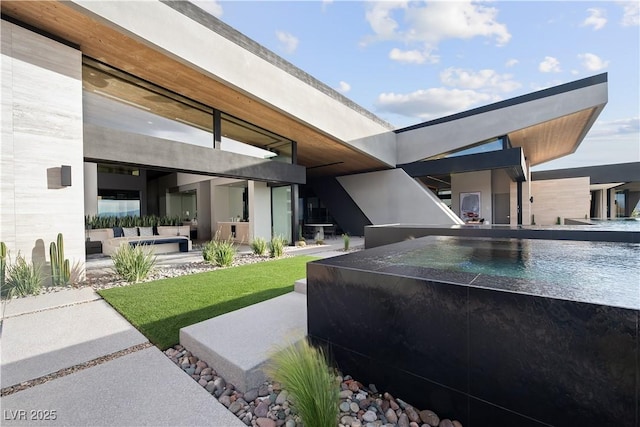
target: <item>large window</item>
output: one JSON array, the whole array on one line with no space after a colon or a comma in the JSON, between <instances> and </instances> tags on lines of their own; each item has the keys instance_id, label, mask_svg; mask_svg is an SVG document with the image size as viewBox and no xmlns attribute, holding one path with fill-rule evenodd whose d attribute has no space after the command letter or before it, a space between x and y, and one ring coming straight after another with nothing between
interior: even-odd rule
<instances>
[{"instance_id":1,"label":"large window","mask_svg":"<svg viewBox=\"0 0 640 427\"><path fill-rule=\"evenodd\" d=\"M128 216L140 216L140 191L112 190L100 189L98 193L98 201L97 212L98 216L115 216L119 217Z\"/></svg>"},{"instance_id":2,"label":"large window","mask_svg":"<svg viewBox=\"0 0 640 427\"><path fill-rule=\"evenodd\" d=\"M213 147L213 136L214 120L213 109L152 84L129 74L85 57L83 65L83 96L84 120L95 125L197 145Z\"/></svg>"},{"instance_id":3,"label":"large window","mask_svg":"<svg viewBox=\"0 0 640 427\"><path fill-rule=\"evenodd\" d=\"M443 153L432 157L425 160L433 160L443 158L448 158L469 155L497 151L501 150L505 148L505 138L495 138L493 139L469 146L463 148L459 150L447 153Z\"/></svg>"},{"instance_id":4,"label":"large window","mask_svg":"<svg viewBox=\"0 0 640 427\"><path fill-rule=\"evenodd\" d=\"M293 142L289 140L266 130L248 123L232 116L223 113L221 120L222 142L221 149L262 158L288 163L292 163Z\"/></svg>"}]
</instances>

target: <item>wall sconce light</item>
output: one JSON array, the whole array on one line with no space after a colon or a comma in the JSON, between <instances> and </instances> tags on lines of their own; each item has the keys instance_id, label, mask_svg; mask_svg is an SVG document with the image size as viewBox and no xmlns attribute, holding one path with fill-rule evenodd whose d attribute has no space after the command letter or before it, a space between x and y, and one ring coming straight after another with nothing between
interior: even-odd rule
<instances>
[{"instance_id":1,"label":"wall sconce light","mask_svg":"<svg viewBox=\"0 0 640 427\"><path fill-rule=\"evenodd\" d=\"M534 200L532 195L529 200L531 204L532 203L533 203Z\"/></svg>"},{"instance_id":2,"label":"wall sconce light","mask_svg":"<svg viewBox=\"0 0 640 427\"><path fill-rule=\"evenodd\" d=\"M62 165L61 168L61 186L66 187L68 187L72 185L71 174L71 166L67 165Z\"/></svg>"}]
</instances>

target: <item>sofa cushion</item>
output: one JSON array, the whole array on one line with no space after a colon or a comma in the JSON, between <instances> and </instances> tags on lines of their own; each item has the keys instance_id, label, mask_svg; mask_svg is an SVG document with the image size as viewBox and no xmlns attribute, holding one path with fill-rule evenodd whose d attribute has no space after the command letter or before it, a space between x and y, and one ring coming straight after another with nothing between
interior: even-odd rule
<instances>
[{"instance_id":1,"label":"sofa cushion","mask_svg":"<svg viewBox=\"0 0 640 427\"><path fill-rule=\"evenodd\" d=\"M154 236L152 227L140 227L138 228L139 232L139 236L145 236L143 237Z\"/></svg>"},{"instance_id":2,"label":"sofa cushion","mask_svg":"<svg viewBox=\"0 0 640 427\"><path fill-rule=\"evenodd\" d=\"M138 235L138 228L136 227L124 227L122 228L124 235L124 237L137 237Z\"/></svg>"},{"instance_id":3,"label":"sofa cushion","mask_svg":"<svg viewBox=\"0 0 640 427\"><path fill-rule=\"evenodd\" d=\"M113 227L113 232L114 236L112 237L116 238L118 237L122 237L124 236L123 229L122 227Z\"/></svg>"}]
</instances>

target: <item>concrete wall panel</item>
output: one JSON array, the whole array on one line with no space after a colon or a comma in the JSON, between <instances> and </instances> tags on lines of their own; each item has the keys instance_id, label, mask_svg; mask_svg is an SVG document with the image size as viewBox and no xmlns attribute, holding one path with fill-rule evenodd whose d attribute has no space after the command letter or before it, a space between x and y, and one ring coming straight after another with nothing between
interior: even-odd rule
<instances>
[{"instance_id":1,"label":"concrete wall panel","mask_svg":"<svg viewBox=\"0 0 640 427\"><path fill-rule=\"evenodd\" d=\"M480 192L481 196L480 217L485 219L487 223L493 223L492 206L492 177L491 170L456 174L451 174L452 202L451 206L456 215L460 216L460 193L475 192Z\"/></svg>"},{"instance_id":2,"label":"concrete wall panel","mask_svg":"<svg viewBox=\"0 0 640 427\"><path fill-rule=\"evenodd\" d=\"M374 225L395 223L414 224L449 225L463 223L460 219L430 191L422 186L402 169L389 170L345 176L337 178L340 183L366 216Z\"/></svg>"},{"instance_id":3,"label":"concrete wall panel","mask_svg":"<svg viewBox=\"0 0 640 427\"><path fill-rule=\"evenodd\" d=\"M49 261L48 248L59 232L65 236L65 255L72 263L85 261L84 210L84 174L83 153L81 52L2 20L2 185L1 193L2 225L0 240L5 241L15 257L18 251L27 258L39 262ZM72 185L64 188L60 182L62 165L71 165Z\"/></svg>"},{"instance_id":4,"label":"concrete wall panel","mask_svg":"<svg viewBox=\"0 0 640 427\"><path fill-rule=\"evenodd\" d=\"M590 210L590 188L589 177L580 177L578 178L572 178L553 180L544 180L531 182L531 190L534 201L531 205L531 211L535 218L536 225L551 225L556 224L557 218L582 219L589 218Z\"/></svg>"}]
</instances>

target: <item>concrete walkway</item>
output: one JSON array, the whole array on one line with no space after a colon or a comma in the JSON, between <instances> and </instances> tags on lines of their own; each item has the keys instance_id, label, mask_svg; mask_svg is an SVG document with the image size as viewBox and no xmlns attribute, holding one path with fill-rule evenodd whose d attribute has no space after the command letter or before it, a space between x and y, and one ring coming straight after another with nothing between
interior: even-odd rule
<instances>
[{"instance_id":1,"label":"concrete walkway","mask_svg":"<svg viewBox=\"0 0 640 427\"><path fill-rule=\"evenodd\" d=\"M244 427L243 423L171 361L90 288L81 288L12 300L6 306L0 339L0 355L2 426L27 425L50 426L199 426ZM287 249L291 253L326 257L344 254L342 239L331 239L328 245ZM193 251L186 254L171 254L158 256L159 265L179 264L201 260L201 253ZM110 259L95 258L87 261L88 274L110 268ZM227 354L247 354L247 348L234 349L233 336L224 338L221 348ZM363 238L351 238L352 248L363 246ZM276 301L264 301L265 306L252 310L278 309L271 307ZM299 306L301 296L297 295L284 298ZM282 325L286 327L288 319L282 319ZM241 335L235 338L246 341Z\"/></svg>"}]
</instances>

